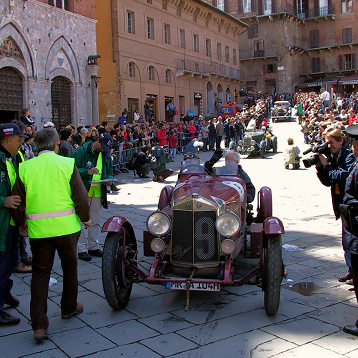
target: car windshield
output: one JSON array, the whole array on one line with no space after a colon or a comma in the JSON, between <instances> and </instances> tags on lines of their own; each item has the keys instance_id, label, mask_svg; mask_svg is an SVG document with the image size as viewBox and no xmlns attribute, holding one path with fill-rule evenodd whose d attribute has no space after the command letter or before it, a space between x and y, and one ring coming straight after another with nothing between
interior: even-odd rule
<instances>
[{"instance_id":1,"label":"car windshield","mask_svg":"<svg viewBox=\"0 0 358 358\"><path fill-rule=\"evenodd\" d=\"M288 102L275 102L275 106L288 107L290 107L290 103Z\"/></svg>"},{"instance_id":2,"label":"car windshield","mask_svg":"<svg viewBox=\"0 0 358 358\"><path fill-rule=\"evenodd\" d=\"M204 174L205 170L204 165L205 164L201 162L200 159L187 159L182 162L182 165L181 172L185 174L191 173L200 174Z\"/></svg>"}]
</instances>

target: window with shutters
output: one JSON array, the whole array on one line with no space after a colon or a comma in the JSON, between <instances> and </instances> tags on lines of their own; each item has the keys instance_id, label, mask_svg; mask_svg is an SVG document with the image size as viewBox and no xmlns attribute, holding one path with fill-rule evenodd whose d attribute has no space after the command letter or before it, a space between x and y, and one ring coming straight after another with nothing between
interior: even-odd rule
<instances>
[{"instance_id":1,"label":"window with shutters","mask_svg":"<svg viewBox=\"0 0 358 358\"><path fill-rule=\"evenodd\" d=\"M252 11L251 0L243 0L243 12L246 13L250 13Z\"/></svg>"},{"instance_id":2,"label":"window with shutters","mask_svg":"<svg viewBox=\"0 0 358 358\"><path fill-rule=\"evenodd\" d=\"M194 34L193 37L193 51L195 52L199 52L199 36L196 34Z\"/></svg>"},{"instance_id":3,"label":"window with shutters","mask_svg":"<svg viewBox=\"0 0 358 358\"><path fill-rule=\"evenodd\" d=\"M255 24L251 25L248 29L248 36L249 40L251 38L258 37L258 24Z\"/></svg>"},{"instance_id":4,"label":"window with shutters","mask_svg":"<svg viewBox=\"0 0 358 358\"><path fill-rule=\"evenodd\" d=\"M69 1L67 0L49 0L48 3L48 4L65 10L69 10Z\"/></svg>"},{"instance_id":5,"label":"window with shutters","mask_svg":"<svg viewBox=\"0 0 358 358\"><path fill-rule=\"evenodd\" d=\"M56 128L61 128L71 124L72 120L71 101L71 83L66 77L59 76L52 79L51 90L52 114L52 121L55 125Z\"/></svg>"},{"instance_id":6,"label":"window with shutters","mask_svg":"<svg viewBox=\"0 0 358 358\"><path fill-rule=\"evenodd\" d=\"M230 51L229 46L225 46L225 58L226 62L230 62Z\"/></svg>"},{"instance_id":7,"label":"window with shutters","mask_svg":"<svg viewBox=\"0 0 358 358\"><path fill-rule=\"evenodd\" d=\"M310 30L310 48L315 48L319 47L319 30L317 29L313 30Z\"/></svg>"},{"instance_id":8,"label":"window with shutters","mask_svg":"<svg viewBox=\"0 0 358 358\"><path fill-rule=\"evenodd\" d=\"M275 64L267 64L267 73L269 74L276 73L277 71L277 65Z\"/></svg>"},{"instance_id":9,"label":"window with shutters","mask_svg":"<svg viewBox=\"0 0 358 358\"><path fill-rule=\"evenodd\" d=\"M319 57L314 57L311 62L312 68L312 73L316 73L321 72L320 59Z\"/></svg>"},{"instance_id":10,"label":"window with shutters","mask_svg":"<svg viewBox=\"0 0 358 358\"><path fill-rule=\"evenodd\" d=\"M186 47L185 44L185 30L181 29L180 28L179 37L179 44L181 48L185 48Z\"/></svg>"},{"instance_id":11,"label":"window with shutters","mask_svg":"<svg viewBox=\"0 0 358 358\"><path fill-rule=\"evenodd\" d=\"M162 0L162 8L163 10L167 10L167 6L168 0Z\"/></svg>"},{"instance_id":12,"label":"window with shutters","mask_svg":"<svg viewBox=\"0 0 358 358\"><path fill-rule=\"evenodd\" d=\"M155 79L155 71L153 66L149 66L148 69L148 78L150 81L154 81Z\"/></svg>"},{"instance_id":13,"label":"window with shutters","mask_svg":"<svg viewBox=\"0 0 358 358\"><path fill-rule=\"evenodd\" d=\"M265 55L264 40L255 40L254 43L254 57L264 57Z\"/></svg>"},{"instance_id":14,"label":"window with shutters","mask_svg":"<svg viewBox=\"0 0 358 358\"><path fill-rule=\"evenodd\" d=\"M217 60L220 61L222 60L222 54L221 43L217 43Z\"/></svg>"},{"instance_id":15,"label":"window with shutters","mask_svg":"<svg viewBox=\"0 0 358 358\"><path fill-rule=\"evenodd\" d=\"M134 15L134 13L130 11L127 11L127 32L130 33L134 34L135 32Z\"/></svg>"},{"instance_id":16,"label":"window with shutters","mask_svg":"<svg viewBox=\"0 0 358 358\"><path fill-rule=\"evenodd\" d=\"M341 4L341 8L342 14L352 13L353 11L353 1L351 0L342 0Z\"/></svg>"},{"instance_id":17,"label":"window with shutters","mask_svg":"<svg viewBox=\"0 0 358 358\"><path fill-rule=\"evenodd\" d=\"M352 43L352 28L343 28L342 31L342 39L343 43Z\"/></svg>"},{"instance_id":18,"label":"window with shutters","mask_svg":"<svg viewBox=\"0 0 358 358\"><path fill-rule=\"evenodd\" d=\"M264 0L264 14L267 15L271 14L272 12L272 0Z\"/></svg>"},{"instance_id":19,"label":"window with shutters","mask_svg":"<svg viewBox=\"0 0 358 358\"><path fill-rule=\"evenodd\" d=\"M354 54L345 54L343 57L343 70L351 70L355 69L355 58Z\"/></svg>"},{"instance_id":20,"label":"window with shutters","mask_svg":"<svg viewBox=\"0 0 358 358\"><path fill-rule=\"evenodd\" d=\"M237 65L237 50L235 49L233 49L233 65Z\"/></svg>"},{"instance_id":21,"label":"window with shutters","mask_svg":"<svg viewBox=\"0 0 358 358\"><path fill-rule=\"evenodd\" d=\"M168 24L164 24L164 41L166 44L170 44L171 43L170 38L170 25Z\"/></svg>"},{"instance_id":22,"label":"window with shutters","mask_svg":"<svg viewBox=\"0 0 358 358\"><path fill-rule=\"evenodd\" d=\"M206 56L211 57L212 54L211 49L211 41L210 39L206 39Z\"/></svg>"},{"instance_id":23,"label":"window with shutters","mask_svg":"<svg viewBox=\"0 0 358 358\"><path fill-rule=\"evenodd\" d=\"M128 69L129 77L134 78L135 76L135 64L132 62L130 62L128 66Z\"/></svg>"},{"instance_id":24,"label":"window with shutters","mask_svg":"<svg viewBox=\"0 0 358 358\"><path fill-rule=\"evenodd\" d=\"M150 39L154 39L154 19L150 18L147 18L147 38Z\"/></svg>"}]
</instances>

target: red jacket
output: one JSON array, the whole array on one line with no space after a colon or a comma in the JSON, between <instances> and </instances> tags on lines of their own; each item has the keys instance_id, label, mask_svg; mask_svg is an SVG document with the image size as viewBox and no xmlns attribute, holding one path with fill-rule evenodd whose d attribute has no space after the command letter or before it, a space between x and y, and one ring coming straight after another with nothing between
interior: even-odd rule
<instances>
[{"instance_id":1,"label":"red jacket","mask_svg":"<svg viewBox=\"0 0 358 358\"><path fill-rule=\"evenodd\" d=\"M178 146L178 137L174 134L173 134L169 136L169 148L177 148Z\"/></svg>"},{"instance_id":2,"label":"red jacket","mask_svg":"<svg viewBox=\"0 0 358 358\"><path fill-rule=\"evenodd\" d=\"M157 134L157 139L158 141L160 146L164 146L167 145L167 139L166 132L160 129L158 129Z\"/></svg>"}]
</instances>

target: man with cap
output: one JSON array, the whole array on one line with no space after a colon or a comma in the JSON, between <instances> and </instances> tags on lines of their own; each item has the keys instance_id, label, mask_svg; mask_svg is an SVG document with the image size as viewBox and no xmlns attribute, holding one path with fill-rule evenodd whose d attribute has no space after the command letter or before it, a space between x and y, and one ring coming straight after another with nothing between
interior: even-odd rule
<instances>
[{"instance_id":1,"label":"man with cap","mask_svg":"<svg viewBox=\"0 0 358 358\"><path fill-rule=\"evenodd\" d=\"M345 210L341 210L343 217L342 221L344 229L347 234L343 236L343 247L346 252L350 253L351 259L351 269L356 297L358 303L358 125L351 125L346 128L346 135L351 138L352 151L355 158L355 161L352 166L346 182L344 199L340 209L348 208ZM358 319L354 325L348 325L343 328L344 332L358 336Z\"/></svg>"},{"instance_id":2,"label":"man with cap","mask_svg":"<svg viewBox=\"0 0 358 358\"><path fill-rule=\"evenodd\" d=\"M88 241L85 235L83 228L81 234L78 244L78 257L83 260L90 261L92 256L102 257L102 251L100 248L98 240L100 228L100 217L101 207L108 208L107 199L107 194L106 185L111 186L113 178L113 165L110 153L110 148L112 144L112 139L110 135L106 133L102 133L93 141L88 141L76 150L73 156L84 184L87 190L90 204L90 216L92 225L88 230ZM107 180L108 178L108 183L97 185L91 185L90 181Z\"/></svg>"},{"instance_id":3,"label":"man with cap","mask_svg":"<svg viewBox=\"0 0 358 358\"><path fill-rule=\"evenodd\" d=\"M0 326L19 324L20 319L13 316L4 310L4 305L6 304L11 307L17 307L19 302L10 292L13 283L10 278L12 271L17 264L18 255L17 250L18 230L14 225L10 225L11 214L9 209L16 209L20 204L21 200L18 195L11 195L11 191L17 177L19 158L17 157L18 151L26 135L22 134L20 129L15 123L6 123L0 125Z\"/></svg>"},{"instance_id":4,"label":"man with cap","mask_svg":"<svg viewBox=\"0 0 358 358\"><path fill-rule=\"evenodd\" d=\"M56 250L60 258L63 274L63 291L61 301L61 307L62 319L68 319L82 312L84 306L77 301L78 288L77 265L77 241L79 237L81 228L79 218L86 226L90 226L88 201L86 197L86 190L80 177L73 158L68 158L57 155L60 143L58 134L55 129L48 128L40 131L36 134L35 140L39 153L36 158L23 162L19 166L19 173L13 189L13 194L19 195L21 202L17 209L11 211L16 224L23 231L27 227L33 258L32 267L30 315L36 343L40 343L48 338L47 330L49 325L47 310L48 288Z\"/></svg>"}]
</instances>

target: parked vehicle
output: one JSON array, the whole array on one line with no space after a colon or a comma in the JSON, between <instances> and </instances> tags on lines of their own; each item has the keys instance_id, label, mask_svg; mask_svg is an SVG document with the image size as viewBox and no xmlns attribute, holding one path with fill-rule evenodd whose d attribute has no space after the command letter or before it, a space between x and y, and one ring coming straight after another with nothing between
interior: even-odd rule
<instances>
[{"instance_id":1,"label":"parked vehicle","mask_svg":"<svg viewBox=\"0 0 358 358\"><path fill-rule=\"evenodd\" d=\"M274 102L274 105L271 111L271 118L273 122L276 122L280 120L291 120L292 114L292 109L291 105L289 101L278 101Z\"/></svg>"},{"instance_id":2,"label":"parked vehicle","mask_svg":"<svg viewBox=\"0 0 358 358\"><path fill-rule=\"evenodd\" d=\"M272 150L275 154L277 151L277 137L270 132L265 132L261 130L258 130L253 132L247 132L244 137L244 139L239 141L238 144L237 150L241 155L255 156L259 155L264 159L266 151Z\"/></svg>"},{"instance_id":3,"label":"parked vehicle","mask_svg":"<svg viewBox=\"0 0 358 358\"><path fill-rule=\"evenodd\" d=\"M165 286L166 289L186 291L186 310L189 306L190 291L219 291L226 286L236 286L251 283L259 285L264 292L264 305L266 314L273 315L277 312L280 300L280 289L284 271L282 259L282 235L285 231L281 220L272 216L272 197L270 188L266 187L261 188L258 194L258 203L257 214L254 218L251 204L247 204L247 195L245 182L238 177L237 163L235 169L227 166L208 169L199 159L192 158L184 161L175 187L168 185L163 188L160 195L157 210L149 215L143 235L144 256L154 256L154 261L148 271L144 270L137 260L138 247L133 228L126 218L119 216L112 217L104 225L102 231L107 233L103 252L102 275L105 296L110 306L115 310L123 309L128 304L133 284L143 282ZM236 275L237 271L246 266L242 264L243 260L249 260L253 267L243 276Z\"/></svg>"}]
</instances>

